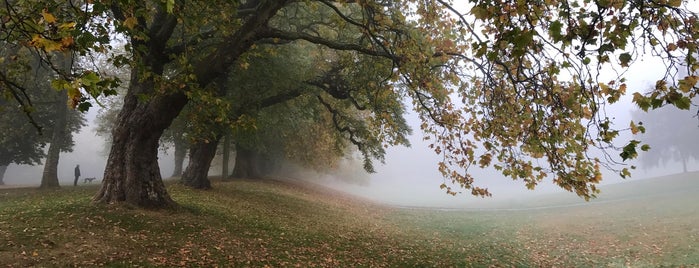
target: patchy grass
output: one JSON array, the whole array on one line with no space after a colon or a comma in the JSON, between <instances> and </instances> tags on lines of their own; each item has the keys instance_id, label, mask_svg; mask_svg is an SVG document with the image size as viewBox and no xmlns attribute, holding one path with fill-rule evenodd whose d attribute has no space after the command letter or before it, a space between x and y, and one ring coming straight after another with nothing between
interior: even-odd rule
<instances>
[{"instance_id":1,"label":"patchy grass","mask_svg":"<svg viewBox=\"0 0 699 268\"><path fill-rule=\"evenodd\" d=\"M0 266L15 267L37 266L188 267L244 266L253 267L505 267L601 267L678 266L699 264L699 226L698 195L690 194L655 197L651 200L638 199L576 207L512 211L444 211L392 209L319 188L274 181L214 182L214 190L197 192L172 183L167 188L182 208L175 211L147 211L116 206L91 205L90 198L98 189L94 186L45 191L33 189L0 189Z\"/></svg>"},{"instance_id":2,"label":"patchy grass","mask_svg":"<svg viewBox=\"0 0 699 268\"><path fill-rule=\"evenodd\" d=\"M41 266L196 266L311 267L386 266L448 266L463 263L450 245L441 243L441 238L429 233L415 232L386 218L392 210L340 195L335 196L302 187L272 181L236 181L215 184L212 191L194 191L176 184L168 185L171 196L182 206L178 211L147 211L114 206L91 205L90 198L97 188L91 187L68 188L46 192L33 189L13 189L0 191L0 265L12 267Z\"/></svg>"}]
</instances>

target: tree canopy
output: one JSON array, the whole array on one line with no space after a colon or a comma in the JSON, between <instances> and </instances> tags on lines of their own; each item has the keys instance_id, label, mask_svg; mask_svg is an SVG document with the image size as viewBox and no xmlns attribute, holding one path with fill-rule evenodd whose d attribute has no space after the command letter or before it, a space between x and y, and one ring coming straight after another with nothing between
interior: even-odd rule
<instances>
[{"instance_id":1,"label":"tree canopy","mask_svg":"<svg viewBox=\"0 0 699 268\"><path fill-rule=\"evenodd\" d=\"M624 141L625 146L616 146L621 130L612 125L604 107L631 93L634 101L643 111L669 104L687 110L697 92L697 45L699 20L684 0L633 1L470 1L457 6L455 1L252 1L114 1L91 1L87 4L21 1L2 7L3 29L0 39L40 51L49 60L51 51L71 49L84 53L108 51L115 32L128 38L127 55L114 56L111 62L132 67L129 88L115 126L112 149L102 188L95 199L100 202L126 202L144 206L164 207L173 204L160 182L156 158L159 137L188 102L211 96L204 93L218 80L228 75L234 66L246 66L246 54L262 44L290 45L304 41L334 52L342 65L355 67L324 70L331 80L368 68L378 70L385 83L350 85L370 97L386 93L391 97L374 99L376 103L411 102L432 149L443 159L437 167L446 179L477 195L491 195L470 174L469 169L491 167L510 178L524 180L530 189L549 176L556 184L585 198L594 197L601 178L600 167L616 168L623 177L631 174L628 167L613 164L637 156L639 140ZM85 109L86 98L113 93L113 81L100 76L94 71L61 75L55 86L65 90L74 104ZM659 57L666 65L650 93L627 87L624 71L645 56ZM378 130L390 125L390 117L362 123L379 125ZM322 96L318 98L335 117L335 104ZM683 68L687 74L673 83L664 82ZM384 146L394 142L373 135L385 133L366 132ZM608 153L602 159L589 153L597 148ZM19 88L3 86L3 91L18 92ZM443 184L449 194L460 191ZM322 94L334 95L332 87ZM619 157L609 153L618 149Z\"/></svg>"}]
</instances>

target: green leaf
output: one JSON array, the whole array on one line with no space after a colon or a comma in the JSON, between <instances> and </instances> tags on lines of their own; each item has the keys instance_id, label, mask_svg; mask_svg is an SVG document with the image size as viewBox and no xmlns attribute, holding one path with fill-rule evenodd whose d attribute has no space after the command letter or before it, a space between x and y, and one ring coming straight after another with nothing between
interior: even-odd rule
<instances>
[{"instance_id":1,"label":"green leaf","mask_svg":"<svg viewBox=\"0 0 699 268\"><path fill-rule=\"evenodd\" d=\"M471 10L471 14L474 15L475 18L481 20L485 20L489 17L489 13L486 8L485 8L481 6L474 6Z\"/></svg>"},{"instance_id":2,"label":"green leaf","mask_svg":"<svg viewBox=\"0 0 699 268\"><path fill-rule=\"evenodd\" d=\"M620 155L624 161L626 160L635 158L637 155L636 147L640 142L636 140L631 140L623 149Z\"/></svg>"},{"instance_id":3,"label":"green leaf","mask_svg":"<svg viewBox=\"0 0 699 268\"><path fill-rule=\"evenodd\" d=\"M66 90L71 87L71 84L65 80L61 79L56 79L58 80L53 80L51 83L52 86L55 90L60 91Z\"/></svg>"},{"instance_id":4,"label":"green leaf","mask_svg":"<svg viewBox=\"0 0 699 268\"><path fill-rule=\"evenodd\" d=\"M92 86L97 84L101 80L99 76L94 72L89 72L87 73L81 77L81 83L85 86Z\"/></svg>"},{"instance_id":5,"label":"green leaf","mask_svg":"<svg viewBox=\"0 0 699 268\"><path fill-rule=\"evenodd\" d=\"M167 0L166 5L167 12L170 14L172 14L174 9L175 1L173 0Z\"/></svg>"},{"instance_id":6,"label":"green leaf","mask_svg":"<svg viewBox=\"0 0 699 268\"><path fill-rule=\"evenodd\" d=\"M91 103L87 102L83 102L78 105L77 110L79 110L81 112L87 112L92 105Z\"/></svg>"},{"instance_id":7,"label":"green leaf","mask_svg":"<svg viewBox=\"0 0 699 268\"><path fill-rule=\"evenodd\" d=\"M651 105L652 109L656 109L662 106L663 104L663 100L661 99L655 98L651 100Z\"/></svg>"},{"instance_id":8,"label":"green leaf","mask_svg":"<svg viewBox=\"0 0 699 268\"><path fill-rule=\"evenodd\" d=\"M619 57L620 63L622 67L629 67L629 63L632 59L631 55L628 53L622 53Z\"/></svg>"},{"instance_id":9,"label":"green leaf","mask_svg":"<svg viewBox=\"0 0 699 268\"><path fill-rule=\"evenodd\" d=\"M620 176L623 178L627 178L630 177L631 174L629 170L627 169L629 168L625 168L620 172Z\"/></svg>"},{"instance_id":10,"label":"green leaf","mask_svg":"<svg viewBox=\"0 0 699 268\"><path fill-rule=\"evenodd\" d=\"M554 41L558 41L562 40L564 36L561 34L563 23L557 20L551 23L549 27L549 34L550 34Z\"/></svg>"},{"instance_id":11,"label":"green leaf","mask_svg":"<svg viewBox=\"0 0 699 268\"><path fill-rule=\"evenodd\" d=\"M688 97L684 96L682 96L682 97L674 101L673 104L678 108L682 110L689 110L689 109L691 105L691 101Z\"/></svg>"}]
</instances>

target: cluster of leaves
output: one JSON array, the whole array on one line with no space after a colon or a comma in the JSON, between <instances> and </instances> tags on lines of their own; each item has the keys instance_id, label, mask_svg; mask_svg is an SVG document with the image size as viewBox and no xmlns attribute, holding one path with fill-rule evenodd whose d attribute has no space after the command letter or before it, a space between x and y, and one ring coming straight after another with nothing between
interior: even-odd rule
<instances>
[{"instance_id":1,"label":"cluster of leaves","mask_svg":"<svg viewBox=\"0 0 699 268\"><path fill-rule=\"evenodd\" d=\"M0 15L3 19L0 31L0 41L9 44L31 50L45 65L56 73L51 86L58 90L65 90L71 106L85 112L92 105L87 101L102 96L114 95L118 80L103 77L99 74L89 70L74 72L72 66L73 52L83 56L92 52L104 52L111 49L109 31L108 26L98 21L105 19L100 16L104 13L106 6L96 4L76 3L72 1L64 2L43 2L18 0L4 2L0 8ZM31 109L31 100L26 93L27 89L12 81L11 77L3 71L0 75L3 93L12 96L19 104L27 109Z\"/></svg>"},{"instance_id":2,"label":"cluster of leaves","mask_svg":"<svg viewBox=\"0 0 699 268\"><path fill-rule=\"evenodd\" d=\"M394 92L388 82L392 67L388 60L369 57L353 52L336 52L326 48L301 41L281 43L277 40L268 45L264 42L245 54L230 72L228 81L223 84L227 101L222 103L222 96L209 98L212 102L207 103L206 98L190 96L189 110L193 109L198 112L185 114L189 122L204 122L188 129L194 139L205 139L225 133L227 128L233 129L233 138L239 146L253 149L271 158L285 158L314 169L322 169L335 166L340 157L348 153L348 145L354 146L364 157L365 169L373 172L373 159L383 160L385 145L408 145L405 135L410 131L403 118L404 109L398 93ZM328 29L315 29L320 33L335 36L335 32L327 33ZM292 27L286 23L277 22L285 27ZM347 35L342 38L361 38ZM305 14L313 18L318 16Z\"/></svg>"},{"instance_id":3,"label":"cluster of leaves","mask_svg":"<svg viewBox=\"0 0 699 268\"><path fill-rule=\"evenodd\" d=\"M600 166L609 166L636 156L637 141L631 141L621 148L614 145L621 130L615 128L603 109L605 105L616 102L628 90L622 75L606 79L601 73L627 68L648 49L653 56L661 56L668 65L668 71L657 78L662 81L682 64L692 72L696 69L697 14L690 12L683 1L512 1L473 1L469 8L475 22L451 6L452 15L434 11L434 16L442 17L442 24L430 24L418 19L423 31L442 31L444 36L458 36L458 43L442 41L431 47L436 57L422 62L437 61L444 54L457 55L446 60L460 60L459 70L442 69L459 78L445 79L453 84L463 105L457 105L448 99L453 91L447 88L441 89L425 81L419 81L434 96L445 96L426 103L418 100L418 107L428 105L422 110L423 128L434 141L433 148L446 159L439 165L443 175L477 195L490 195L487 190L473 185L474 180L467 171L470 166L493 167L512 179L523 179L529 188L533 188L545 177L553 175L556 184L585 198L594 197L598 190L595 186L601 179ZM634 101L645 110L660 103L671 103L681 108L688 108L689 98L695 94L696 78L689 74L676 86L658 87L648 95L635 94ZM428 12L430 7L417 5L417 12ZM610 156L611 149L622 151L619 157ZM630 174L628 168L618 170L623 177ZM595 149L600 149L604 157L595 154ZM450 193L455 192L443 185ZM436 62L435 67L445 63Z\"/></svg>"},{"instance_id":4,"label":"cluster of leaves","mask_svg":"<svg viewBox=\"0 0 699 268\"><path fill-rule=\"evenodd\" d=\"M311 96L309 100L296 103L304 103L306 116L302 120L314 120L320 125L311 129L329 128L325 137L337 141L328 143L319 138L304 142L302 134L293 136L294 140L290 144L316 145L320 148L329 149L338 144L349 144L364 156L364 168L368 171L373 171L373 160L383 161L385 146L400 145L409 145L405 136L411 132L403 117L404 109L400 88L395 86L394 60L386 47L388 42L398 34L398 27L381 27L383 23L405 23L405 18L387 19L384 15L394 11L383 10L387 3L370 3L358 6L318 1L282 9L277 17L270 23L274 26L267 34L275 38L273 42L286 42L301 49L301 53L307 57L304 72L306 76L297 75L295 79L303 84L303 94ZM294 155L306 155L305 159L310 159L311 154L298 152ZM326 152L336 151L342 147L337 148ZM329 134L333 130L338 134ZM343 139L342 143L338 143L338 139ZM316 44L309 46L307 42Z\"/></svg>"}]
</instances>

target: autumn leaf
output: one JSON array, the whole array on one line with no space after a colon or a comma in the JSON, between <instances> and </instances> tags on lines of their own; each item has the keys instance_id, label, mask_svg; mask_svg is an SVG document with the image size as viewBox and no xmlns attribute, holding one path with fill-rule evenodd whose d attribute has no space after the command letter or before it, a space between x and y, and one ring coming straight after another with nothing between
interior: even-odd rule
<instances>
[{"instance_id":1,"label":"autumn leaf","mask_svg":"<svg viewBox=\"0 0 699 268\"><path fill-rule=\"evenodd\" d=\"M471 10L471 14L477 19L481 20L485 20L489 18L489 13L486 8L479 6L474 6Z\"/></svg>"},{"instance_id":2,"label":"autumn leaf","mask_svg":"<svg viewBox=\"0 0 699 268\"><path fill-rule=\"evenodd\" d=\"M60 45L61 43L62 48L67 48L71 47L74 43L74 40L72 36L67 36L69 37L62 37Z\"/></svg>"},{"instance_id":3,"label":"autumn leaf","mask_svg":"<svg viewBox=\"0 0 699 268\"><path fill-rule=\"evenodd\" d=\"M123 21L123 25L129 29L133 30L138 23L137 19L134 17L128 17Z\"/></svg>"},{"instance_id":4,"label":"autumn leaf","mask_svg":"<svg viewBox=\"0 0 699 268\"><path fill-rule=\"evenodd\" d=\"M687 93L696 85L699 80L699 76L694 75L690 75L679 81L679 88L681 92Z\"/></svg>"},{"instance_id":5,"label":"autumn leaf","mask_svg":"<svg viewBox=\"0 0 699 268\"><path fill-rule=\"evenodd\" d=\"M43 9L45 10L42 10L42 16L44 20L47 24L52 24L56 22L56 18L50 13L49 13L47 9Z\"/></svg>"},{"instance_id":6,"label":"autumn leaf","mask_svg":"<svg viewBox=\"0 0 699 268\"><path fill-rule=\"evenodd\" d=\"M667 46L667 51L670 52L674 51L678 48L676 44L673 43L669 43Z\"/></svg>"},{"instance_id":7,"label":"autumn leaf","mask_svg":"<svg viewBox=\"0 0 699 268\"><path fill-rule=\"evenodd\" d=\"M672 7L680 7L682 3L682 1L680 0L668 0L667 3L669 5Z\"/></svg>"},{"instance_id":8,"label":"autumn leaf","mask_svg":"<svg viewBox=\"0 0 699 268\"><path fill-rule=\"evenodd\" d=\"M61 42L56 42L49 39L45 38L38 34L35 34L30 42L30 45L43 50L47 52L59 51L64 49Z\"/></svg>"}]
</instances>

